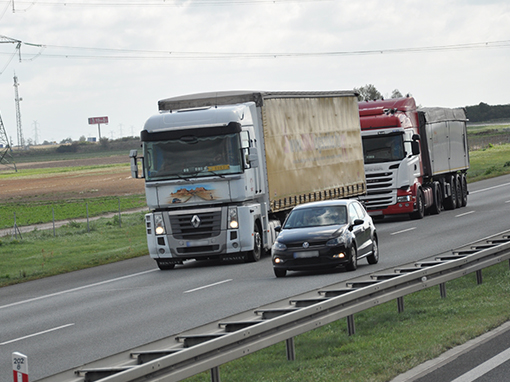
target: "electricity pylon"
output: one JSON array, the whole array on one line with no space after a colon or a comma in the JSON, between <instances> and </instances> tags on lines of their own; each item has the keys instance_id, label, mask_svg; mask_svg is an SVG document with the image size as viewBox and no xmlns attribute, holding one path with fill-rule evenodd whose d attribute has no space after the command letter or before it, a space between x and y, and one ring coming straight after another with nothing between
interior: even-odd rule
<instances>
[{"instance_id":1,"label":"electricity pylon","mask_svg":"<svg viewBox=\"0 0 510 382\"><path fill-rule=\"evenodd\" d=\"M6 132L1 116L0 117L0 164L7 165L5 166L13 167L17 173L17 169L12 154L12 150L10 142L9 144L9 139Z\"/></svg>"}]
</instances>

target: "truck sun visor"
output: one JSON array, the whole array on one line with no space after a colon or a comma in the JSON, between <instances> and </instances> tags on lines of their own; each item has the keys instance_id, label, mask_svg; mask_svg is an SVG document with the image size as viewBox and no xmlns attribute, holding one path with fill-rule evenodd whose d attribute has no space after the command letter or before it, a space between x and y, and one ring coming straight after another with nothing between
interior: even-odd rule
<instances>
[{"instance_id":1,"label":"truck sun visor","mask_svg":"<svg viewBox=\"0 0 510 382\"><path fill-rule=\"evenodd\" d=\"M241 132L241 125L236 122L231 122L227 125L219 126L198 127L194 127L183 130L184 129L150 132L146 130L141 131L141 141L149 141L174 140L179 140L185 137L201 137L214 136L226 134L239 133Z\"/></svg>"}]
</instances>

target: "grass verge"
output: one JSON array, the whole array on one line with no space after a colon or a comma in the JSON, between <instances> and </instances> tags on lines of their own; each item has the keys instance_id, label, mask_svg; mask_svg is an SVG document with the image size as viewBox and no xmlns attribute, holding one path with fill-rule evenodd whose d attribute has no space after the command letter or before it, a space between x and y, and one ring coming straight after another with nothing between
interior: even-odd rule
<instances>
[{"instance_id":1,"label":"grass verge","mask_svg":"<svg viewBox=\"0 0 510 382\"><path fill-rule=\"evenodd\" d=\"M118 215L112 218L103 218L90 222L88 230L86 223L71 222L64 226L55 230L55 237L52 230L37 230L27 233L23 233L23 240L17 240L11 237L0 238L0 287L77 270L114 262L147 254L147 246L143 213L122 214L120 228Z\"/></svg>"},{"instance_id":2,"label":"grass verge","mask_svg":"<svg viewBox=\"0 0 510 382\"><path fill-rule=\"evenodd\" d=\"M501 145L490 145L486 148L479 150L470 152L470 168L467 173L467 178L468 182L473 182L498 176L510 174L510 144L503 144Z\"/></svg>"},{"instance_id":3,"label":"grass verge","mask_svg":"<svg viewBox=\"0 0 510 382\"><path fill-rule=\"evenodd\" d=\"M340 380L344 382L378 382L389 381L398 375L448 350L497 327L510 319L509 305L510 301L509 265L507 261L483 270L484 283L477 286L475 274L471 274L446 283L447 297L441 300L439 287L433 287L405 297L405 312L398 314L396 301L389 302L362 312L355 315L356 334L348 337L346 319L340 320L296 337L295 341L296 361L287 361L285 343L280 343L221 366L219 372L223 381L244 381L277 382L286 381L335 382ZM210 381L210 373L203 373L185 380L189 382Z\"/></svg>"}]
</instances>

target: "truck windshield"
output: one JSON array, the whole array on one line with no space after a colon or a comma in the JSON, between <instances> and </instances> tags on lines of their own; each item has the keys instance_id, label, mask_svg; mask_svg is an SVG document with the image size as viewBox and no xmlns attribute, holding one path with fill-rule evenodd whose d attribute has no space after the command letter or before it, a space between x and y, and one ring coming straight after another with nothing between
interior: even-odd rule
<instances>
[{"instance_id":1,"label":"truck windshield","mask_svg":"<svg viewBox=\"0 0 510 382\"><path fill-rule=\"evenodd\" d=\"M243 168L242 162L240 138L238 134L229 134L206 137L193 137L188 139L144 142L144 152L147 180L159 180L209 176L241 173Z\"/></svg>"},{"instance_id":2,"label":"truck windshield","mask_svg":"<svg viewBox=\"0 0 510 382\"><path fill-rule=\"evenodd\" d=\"M371 136L363 136L362 139L364 159L364 164L396 161L400 161L405 158L406 152L405 154L403 134L399 132L399 134Z\"/></svg>"}]
</instances>

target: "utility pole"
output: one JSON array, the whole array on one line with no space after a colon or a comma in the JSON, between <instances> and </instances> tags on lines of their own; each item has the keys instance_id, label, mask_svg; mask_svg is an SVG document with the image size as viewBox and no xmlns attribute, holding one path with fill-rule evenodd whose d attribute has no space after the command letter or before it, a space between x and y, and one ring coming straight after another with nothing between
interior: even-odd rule
<instances>
[{"instance_id":1,"label":"utility pole","mask_svg":"<svg viewBox=\"0 0 510 382\"><path fill-rule=\"evenodd\" d=\"M11 145L4 126L1 116L0 117L0 164L8 166L12 166L17 173L17 169L12 154L12 150Z\"/></svg>"},{"instance_id":2,"label":"utility pole","mask_svg":"<svg viewBox=\"0 0 510 382\"><path fill-rule=\"evenodd\" d=\"M23 149L25 148L25 144L22 130L21 115L20 106L20 102L23 99L19 97L18 86L18 79L15 73L14 75L14 81L15 95L16 113L17 129L18 147Z\"/></svg>"},{"instance_id":3,"label":"utility pole","mask_svg":"<svg viewBox=\"0 0 510 382\"><path fill-rule=\"evenodd\" d=\"M35 134L34 141L34 145L37 145L38 139L38 121L35 121L33 122L34 126L34 136Z\"/></svg>"}]
</instances>

